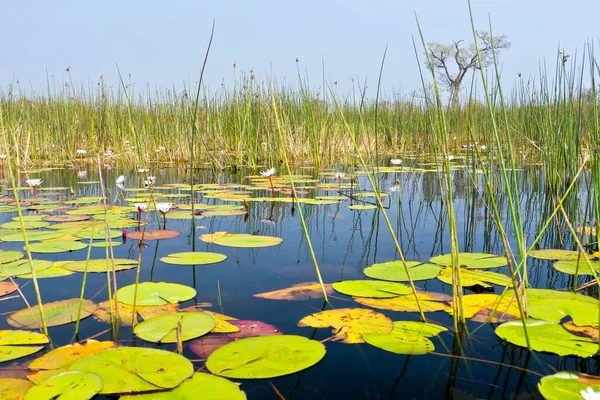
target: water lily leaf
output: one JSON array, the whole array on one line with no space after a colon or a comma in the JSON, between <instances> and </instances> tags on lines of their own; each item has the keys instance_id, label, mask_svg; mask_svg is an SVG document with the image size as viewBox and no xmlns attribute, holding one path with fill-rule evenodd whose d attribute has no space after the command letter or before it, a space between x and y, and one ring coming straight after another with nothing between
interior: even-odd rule
<instances>
[{"instance_id":1,"label":"water lily leaf","mask_svg":"<svg viewBox=\"0 0 600 400\"><path fill-rule=\"evenodd\" d=\"M365 204L359 204L355 205L352 205L348 207L349 209L354 210L360 210L358 211L375 209L379 208L375 205Z\"/></svg>"},{"instance_id":2,"label":"water lily leaf","mask_svg":"<svg viewBox=\"0 0 600 400\"><path fill-rule=\"evenodd\" d=\"M599 338L599 328L591 326L579 326L575 325L572 321L568 321L561 325L568 331L575 335L589 338L593 340L594 342L598 342Z\"/></svg>"},{"instance_id":3,"label":"water lily leaf","mask_svg":"<svg viewBox=\"0 0 600 400\"><path fill-rule=\"evenodd\" d=\"M378 333L368 332L363 334L363 337L366 342L372 345L394 353L416 355L425 354L435 350L434 344L427 338L435 336L448 329L438 325L420 322L406 321L395 321L393 330L388 333Z\"/></svg>"},{"instance_id":4,"label":"water lily leaf","mask_svg":"<svg viewBox=\"0 0 600 400\"><path fill-rule=\"evenodd\" d=\"M142 235L144 241L163 240L174 238L180 236L181 233L179 231L169 230L164 229L162 230L153 230L139 231L131 232L127 233L127 237L131 239L138 240L142 240Z\"/></svg>"},{"instance_id":5,"label":"water lily leaf","mask_svg":"<svg viewBox=\"0 0 600 400\"><path fill-rule=\"evenodd\" d=\"M191 378L185 381L175 389L155 393L121 396L119 400L147 400L196 399L225 400L246 400L246 396L244 392L240 390L239 386L232 382L224 378L200 372L196 372Z\"/></svg>"},{"instance_id":6,"label":"water lily leaf","mask_svg":"<svg viewBox=\"0 0 600 400\"><path fill-rule=\"evenodd\" d=\"M389 333L393 328L393 323L387 316L372 310L357 308L340 309L328 310L313 314L306 317L302 318L298 324L299 327L327 328L331 326L334 334L334 340L351 344L364 342L361 334L368 332Z\"/></svg>"},{"instance_id":7,"label":"water lily leaf","mask_svg":"<svg viewBox=\"0 0 600 400\"><path fill-rule=\"evenodd\" d=\"M266 336L247 338L232 342L215 350L206 361L206 366L213 374L238 379L264 379L287 375L309 368L319 362L325 356L325 346L319 342L304 337L292 335L281 335L279 336Z\"/></svg>"},{"instance_id":8,"label":"water lily leaf","mask_svg":"<svg viewBox=\"0 0 600 400\"><path fill-rule=\"evenodd\" d=\"M267 299L284 300L306 300L310 299L323 298L323 292L320 284L316 282L308 282L304 283L301 283L288 288L257 294L253 296ZM328 295L334 294L331 284L324 284L325 290Z\"/></svg>"},{"instance_id":9,"label":"water lily leaf","mask_svg":"<svg viewBox=\"0 0 600 400\"><path fill-rule=\"evenodd\" d=\"M458 253L458 265L471 269L472 268L481 269L502 267L508 265L506 257L502 256L497 256L493 254L483 253ZM452 264L452 254L444 254L431 258L429 262L444 266L448 266Z\"/></svg>"},{"instance_id":10,"label":"water lily leaf","mask_svg":"<svg viewBox=\"0 0 600 400\"><path fill-rule=\"evenodd\" d=\"M138 315L144 319L148 319L155 316L177 312L177 304L169 304L154 306L141 306L138 304L135 308L136 314L135 323L139 323ZM113 314L116 312L114 302L113 300L110 305L108 300L99 303L96 311L94 312L93 317L96 320L107 323L111 323L112 316L110 311L112 306ZM117 304L117 310L119 314L119 322L121 326L131 326L133 318L133 305L128 305L119 301Z\"/></svg>"},{"instance_id":11,"label":"water lily leaf","mask_svg":"<svg viewBox=\"0 0 600 400\"><path fill-rule=\"evenodd\" d=\"M146 282L138 284L137 305L146 306L153 306L186 301L196 296L196 292L193 288L179 284L160 282ZM135 284L123 287L118 290L118 299L125 304L134 305Z\"/></svg>"},{"instance_id":12,"label":"water lily leaf","mask_svg":"<svg viewBox=\"0 0 600 400\"><path fill-rule=\"evenodd\" d=\"M72 272L61 267L69 261L56 261L48 268L40 270L36 270L36 278L39 279L58 277L71 275L75 272ZM32 279L32 276L29 272L28 274L18 275L19 278Z\"/></svg>"},{"instance_id":13,"label":"water lily leaf","mask_svg":"<svg viewBox=\"0 0 600 400\"><path fill-rule=\"evenodd\" d=\"M419 310L414 295L411 294L388 299L354 298L354 300L361 304L374 308L406 312L418 312ZM418 295L420 304L424 312L446 311L451 308L447 303L451 298L451 297L438 293L426 292L420 292Z\"/></svg>"},{"instance_id":14,"label":"water lily leaf","mask_svg":"<svg viewBox=\"0 0 600 400\"><path fill-rule=\"evenodd\" d=\"M109 394L132 393L174 388L193 374L194 368L190 361L180 355L167 351L149 348L120 347L103 351L96 354L80 358L71 364L69 371L93 372L99 375L104 385L99 394Z\"/></svg>"},{"instance_id":15,"label":"water lily leaf","mask_svg":"<svg viewBox=\"0 0 600 400\"><path fill-rule=\"evenodd\" d=\"M46 227L50 225L50 222L40 221L23 221L23 225L25 226L25 229L37 229ZM0 224L0 228L7 229L22 229L22 225L20 221L12 221L6 223Z\"/></svg>"},{"instance_id":16,"label":"water lily leaf","mask_svg":"<svg viewBox=\"0 0 600 400\"><path fill-rule=\"evenodd\" d=\"M183 265L201 265L218 263L223 261L228 257L222 254L210 252L183 252L179 253L174 253L160 259L160 261L168 264Z\"/></svg>"},{"instance_id":17,"label":"water lily leaf","mask_svg":"<svg viewBox=\"0 0 600 400\"><path fill-rule=\"evenodd\" d=\"M113 207L110 206L98 205L92 205L88 206L82 206L72 210L66 212L66 214L71 215L89 215L100 214L105 212L105 210L109 210ZM92 202L96 202L102 199L99 198L95 198ZM88 198L91 199L93 198ZM90 201L85 201L88 202Z\"/></svg>"},{"instance_id":18,"label":"water lily leaf","mask_svg":"<svg viewBox=\"0 0 600 400\"><path fill-rule=\"evenodd\" d=\"M18 276L31 273L31 267L30 263L28 259L23 259L16 261L3 265L3 268L0 268L0 279L6 278L9 276ZM35 259L37 260L32 260L33 268L35 272L41 271L50 268L53 262L45 260L39 260Z\"/></svg>"},{"instance_id":19,"label":"water lily leaf","mask_svg":"<svg viewBox=\"0 0 600 400\"><path fill-rule=\"evenodd\" d=\"M253 248L274 246L279 244L284 240L277 237L246 234L229 234L225 232L217 232L212 234L205 234L200 236L200 239L205 242L218 244L223 246L232 247Z\"/></svg>"},{"instance_id":20,"label":"water lily leaf","mask_svg":"<svg viewBox=\"0 0 600 400\"><path fill-rule=\"evenodd\" d=\"M25 395L24 400L51 400L58 396L61 398L68 398L84 400L90 399L100 392L103 386L103 382L98 374L88 372L71 371L59 374L52 377L36 386L32 387Z\"/></svg>"},{"instance_id":21,"label":"water lily leaf","mask_svg":"<svg viewBox=\"0 0 600 400\"><path fill-rule=\"evenodd\" d=\"M10 282L0 282L0 297L14 292L17 290L18 286L17 284Z\"/></svg>"},{"instance_id":22,"label":"water lily leaf","mask_svg":"<svg viewBox=\"0 0 600 400\"><path fill-rule=\"evenodd\" d=\"M10 330L0 330L0 362L8 361L27 356L41 350L45 346L30 346L33 345L45 344L49 343L48 337L40 333L21 330L16 331Z\"/></svg>"},{"instance_id":23,"label":"water lily leaf","mask_svg":"<svg viewBox=\"0 0 600 400\"><path fill-rule=\"evenodd\" d=\"M369 277L375 279L379 279L388 281L405 282L409 281L403 264L401 260L394 261L374 264L364 270L364 274ZM421 262L413 261L407 261L406 263L411 277L414 281L427 280L432 279L438 276L442 269L441 267L435 264L425 264Z\"/></svg>"},{"instance_id":24,"label":"water lily leaf","mask_svg":"<svg viewBox=\"0 0 600 400\"><path fill-rule=\"evenodd\" d=\"M81 242L67 241L62 240L58 241L44 242L30 244L29 248L31 252L42 253L52 253L69 252L73 251L80 250L87 247L87 244Z\"/></svg>"},{"instance_id":25,"label":"water lily leaf","mask_svg":"<svg viewBox=\"0 0 600 400\"><path fill-rule=\"evenodd\" d=\"M470 270L460 266L460 285L463 287L478 285L485 287L492 287L491 283L502 286L510 286L512 283L511 279L507 276L502 274L490 271ZM452 267L448 266L448 267L443 268L440 274L437 278L444 283L451 284L453 283L453 274Z\"/></svg>"},{"instance_id":26,"label":"water lily leaf","mask_svg":"<svg viewBox=\"0 0 600 400\"><path fill-rule=\"evenodd\" d=\"M238 328L238 332L231 333L227 336L237 339L260 336L281 335L282 333L279 329L272 325L265 323L261 321L249 320L232 320L228 321L233 325Z\"/></svg>"},{"instance_id":27,"label":"water lily leaf","mask_svg":"<svg viewBox=\"0 0 600 400\"><path fill-rule=\"evenodd\" d=\"M74 298L65 300L48 303L43 305L45 319L47 327L57 326L67 324L75 321L77 317L79 302L79 298ZM38 305L28 308L16 312L10 315L7 320L10 325L18 328L37 329L42 328L39 307ZM96 305L90 300L83 300L81 314L80 318L83 319L92 314L96 310Z\"/></svg>"},{"instance_id":28,"label":"water lily leaf","mask_svg":"<svg viewBox=\"0 0 600 400\"><path fill-rule=\"evenodd\" d=\"M204 216L231 216L246 215L248 211L241 209L243 210L215 210L203 211L201 215Z\"/></svg>"},{"instance_id":29,"label":"water lily leaf","mask_svg":"<svg viewBox=\"0 0 600 400\"><path fill-rule=\"evenodd\" d=\"M112 229L106 230L104 224L91 227L87 227L73 232L76 236L82 239L104 239L108 237L113 238L117 238L122 236L122 231Z\"/></svg>"},{"instance_id":30,"label":"water lily leaf","mask_svg":"<svg viewBox=\"0 0 600 400\"><path fill-rule=\"evenodd\" d=\"M70 222L83 221L87 220L91 217L87 215L76 215L63 214L59 215L51 215L45 216L41 219L44 221L51 222Z\"/></svg>"},{"instance_id":31,"label":"water lily leaf","mask_svg":"<svg viewBox=\"0 0 600 400\"><path fill-rule=\"evenodd\" d=\"M577 336L570 333L558 324L552 322L530 318L525 320L530 341L531 346L533 350L553 353L561 356L572 355L576 355L582 357L589 357L595 354L598 350L598 344L590 339ZM527 347L522 320L515 320L506 322L496 328L495 332L498 336L507 341L518 346Z\"/></svg>"},{"instance_id":32,"label":"water lily leaf","mask_svg":"<svg viewBox=\"0 0 600 400\"><path fill-rule=\"evenodd\" d=\"M332 284L333 289L345 295L360 297L381 298L391 298L412 293L412 289L409 287L399 283L379 281L359 280L349 280Z\"/></svg>"},{"instance_id":33,"label":"water lily leaf","mask_svg":"<svg viewBox=\"0 0 600 400\"><path fill-rule=\"evenodd\" d=\"M567 316L571 316L574 323L579 326L598 326L598 300L591 297L576 293L556 291L547 289L527 289L527 308L530 317L536 318L558 323Z\"/></svg>"},{"instance_id":34,"label":"water lily leaf","mask_svg":"<svg viewBox=\"0 0 600 400\"><path fill-rule=\"evenodd\" d=\"M25 394L28 390L34 386L32 382L22 379L6 378L2 378L0 381L0 398L6 400L22 400Z\"/></svg>"},{"instance_id":35,"label":"water lily leaf","mask_svg":"<svg viewBox=\"0 0 600 400\"><path fill-rule=\"evenodd\" d=\"M165 216L169 219L179 219L183 220L192 219L194 216L191 212L192 211L182 210L174 210L176 211L171 211L165 214ZM201 218L200 216L196 216L194 217L197 219Z\"/></svg>"},{"instance_id":36,"label":"water lily leaf","mask_svg":"<svg viewBox=\"0 0 600 400\"><path fill-rule=\"evenodd\" d=\"M538 385L538 389L545 399L550 400L568 400L593 399L594 395L587 397L582 397L582 392L587 391L589 387L595 392L600 391L600 377L588 375L582 373L571 371L561 371L552 375L546 376L541 379Z\"/></svg>"},{"instance_id":37,"label":"water lily leaf","mask_svg":"<svg viewBox=\"0 0 600 400\"><path fill-rule=\"evenodd\" d=\"M472 294L463 296L463 308L464 316L474 321L498 323L520 318L519 308L515 297L508 294L501 295L493 294ZM452 315L453 313L453 307L446 311ZM492 312L496 307L496 313ZM451 306L454 301L450 301Z\"/></svg>"},{"instance_id":38,"label":"water lily leaf","mask_svg":"<svg viewBox=\"0 0 600 400\"><path fill-rule=\"evenodd\" d=\"M590 255L585 253L581 253L578 251L565 250L557 249L540 249L536 250L532 250L529 254L530 257L541 259L554 260L566 261L577 260L585 256L591 257Z\"/></svg>"},{"instance_id":39,"label":"water lily leaf","mask_svg":"<svg viewBox=\"0 0 600 400\"><path fill-rule=\"evenodd\" d=\"M10 263L21 259L24 255L25 254L19 251L0 251L0 264L4 264Z\"/></svg>"},{"instance_id":40,"label":"water lily leaf","mask_svg":"<svg viewBox=\"0 0 600 400\"><path fill-rule=\"evenodd\" d=\"M594 275L594 272L597 276L600 272L600 261L589 261L594 271L593 273L584 258L580 260L562 261L558 261L553 264L554 268L559 271L567 274L576 275Z\"/></svg>"},{"instance_id":41,"label":"water lily leaf","mask_svg":"<svg viewBox=\"0 0 600 400\"><path fill-rule=\"evenodd\" d=\"M110 243L106 241L93 241L91 245L92 247L103 248L109 247L110 249L110 246L115 247L121 246L123 244L122 242L112 241Z\"/></svg>"},{"instance_id":42,"label":"water lily leaf","mask_svg":"<svg viewBox=\"0 0 600 400\"><path fill-rule=\"evenodd\" d=\"M87 272L94 273L105 273L108 271L112 271L113 267L113 263L111 259L90 259L87 263ZM118 259L114 259L114 270L119 271L131 269L137 267L137 261L129 259ZM76 261L68 262L63 265L64 269L75 272L84 272L86 268L86 260L82 260L80 261Z\"/></svg>"},{"instance_id":43,"label":"water lily leaf","mask_svg":"<svg viewBox=\"0 0 600 400\"><path fill-rule=\"evenodd\" d=\"M134 334L139 337L150 342L177 343L177 334L178 326L181 326L181 341L191 340L204 335L211 331L215 325L215 321L210 315L200 312L181 312L172 314L162 315L148 319L136 326L134 330Z\"/></svg>"},{"instance_id":44,"label":"water lily leaf","mask_svg":"<svg viewBox=\"0 0 600 400\"><path fill-rule=\"evenodd\" d=\"M75 343L63 346L55 349L36 359L29 365L29 369L37 372L28 373L28 378L37 384L50 377L59 373L66 371L69 366L74 362L79 359L86 356L96 354L107 349L114 348L118 346L117 342L107 341L102 341L88 340L85 344ZM54 375L45 373L45 379L40 379L39 371L54 371Z\"/></svg>"}]
</instances>

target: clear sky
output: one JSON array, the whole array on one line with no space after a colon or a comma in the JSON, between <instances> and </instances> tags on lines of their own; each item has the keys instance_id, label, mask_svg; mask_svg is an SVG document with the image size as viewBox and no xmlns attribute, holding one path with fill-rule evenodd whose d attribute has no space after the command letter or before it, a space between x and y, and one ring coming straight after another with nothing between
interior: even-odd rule
<instances>
[{"instance_id":1,"label":"clear sky","mask_svg":"<svg viewBox=\"0 0 600 400\"><path fill-rule=\"evenodd\" d=\"M296 80L296 57L302 73L307 75L313 88L321 86L324 60L326 81L337 81L340 92L349 91L352 78L367 79L370 96L374 96L381 59L385 46L389 45L383 78L383 88L386 93L407 93L421 87L410 35L418 36L414 13L418 15L426 40L444 42L471 37L467 2L462 0L339 1L335 0L273 1L188 0L184 1L124 0L69 0L57 1L6 0L2 6L2 60L0 64L0 86L4 88L18 79L22 87L32 86L36 91L46 86L46 72L59 82L69 79L65 68L70 67L73 80L79 84L94 84L102 74L108 84L114 85L118 83L115 64L141 89L148 84L152 88L183 87L183 83L197 80L213 18L216 22L215 36L205 78L208 86L215 89L223 82L230 86L233 78L232 64L236 63L238 73L253 69L259 78L267 79L271 64L278 79ZM477 28L488 29L488 12L492 19L494 32L507 34L513 46L502 55L504 81L511 85L520 71L524 76L537 75L539 62L545 60L553 69L558 45L566 49L567 53L581 52L587 40L599 41L600 0L472 0Z\"/></svg>"}]
</instances>

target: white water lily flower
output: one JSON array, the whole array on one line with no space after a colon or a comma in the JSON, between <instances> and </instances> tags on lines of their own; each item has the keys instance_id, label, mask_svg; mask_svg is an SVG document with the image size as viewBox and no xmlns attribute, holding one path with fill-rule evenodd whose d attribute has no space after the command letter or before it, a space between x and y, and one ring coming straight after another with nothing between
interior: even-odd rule
<instances>
[{"instance_id":1,"label":"white water lily flower","mask_svg":"<svg viewBox=\"0 0 600 400\"><path fill-rule=\"evenodd\" d=\"M83 155L87 154L87 150L81 149L77 149L76 152L77 155Z\"/></svg>"},{"instance_id":2,"label":"white water lily flower","mask_svg":"<svg viewBox=\"0 0 600 400\"><path fill-rule=\"evenodd\" d=\"M339 180L340 180L344 179L345 175L344 173L337 173L336 175L335 173L335 178Z\"/></svg>"},{"instance_id":3,"label":"white water lily flower","mask_svg":"<svg viewBox=\"0 0 600 400\"><path fill-rule=\"evenodd\" d=\"M77 174L78 178L85 178L87 175L87 171L83 170L82 171L78 171Z\"/></svg>"},{"instance_id":4,"label":"white water lily flower","mask_svg":"<svg viewBox=\"0 0 600 400\"><path fill-rule=\"evenodd\" d=\"M118 184L123 184L126 178L124 175L121 175L117 177L116 182Z\"/></svg>"},{"instance_id":5,"label":"white water lily flower","mask_svg":"<svg viewBox=\"0 0 600 400\"><path fill-rule=\"evenodd\" d=\"M4 160L5 159L7 158L7 155L5 154L0 154L0 159Z\"/></svg>"},{"instance_id":6,"label":"white water lily flower","mask_svg":"<svg viewBox=\"0 0 600 400\"><path fill-rule=\"evenodd\" d=\"M164 202L166 203L156 203L156 209L160 211L160 212L164 214L166 213L172 208L173 204L168 202Z\"/></svg>"},{"instance_id":7,"label":"white water lily flower","mask_svg":"<svg viewBox=\"0 0 600 400\"><path fill-rule=\"evenodd\" d=\"M390 162L392 165L400 165L402 162L402 160L400 159L391 159Z\"/></svg>"},{"instance_id":8,"label":"white water lily flower","mask_svg":"<svg viewBox=\"0 0 600 400\"><path fill-rule=\"evenodd\" d=\"M276 173L276 169L274 168L268 169L270 170L260 172L260 173L263 177L268 178L272 176Z\"/></svg>"},{"instance_id":9,"label":"white water lily flower","mask_svg":"<svg viewBox=\"0 0 600 400\"><path fill-rule=\"evenodd\" d=\"M42 184L43 181L41 179L35 178L37 179L32 179L26 180L26 184L30 186L30 187L34 187L34 188Z\"/></svg>"},{"instance_id":10,"label":"white water lily flower","mask_svg":"<svg viewBox=\"0 0 600 400\"><path fill-rule=\"evenodd\" d=\"M134 205L137 209L140 213L141 212L147 209L148 206L147 203L134 203Z\"/></svg>"},{"instance_id":11,"label":"white water lily flower","mask_svg":"<svg viewBox=\"0 0 600 400\"><path fill-rule=\"evenodd\" d=\"M486 150L487 148L487 146L483 145L481 146L480 147L481 150Z\"/></svg>"},{"instance_id":12,"label":"white water lily flower","mask_svg":"<svg viewBox=\"0 0 600 400\"><path fill-rule=\"evenodd\" d=\"M596 392L591 387L587 387L587 389L585 390L581 390L580 393L582 397L586 400L600 400L600 391Z\"/></svg>"},{"instance_id":13,"label":"white water lily flower","mask_svg":"<svg viewBox=\"0 0 600 400\"><path fill-rule=\"evenodd\" d=\"M448 155L446 158L450 161L454 160L455 156L454 158L454 155Z\"/></svg>"},{"instance_id":14,"label":"white water lily flower","mask_svg":"<svg viewBox=\"0 0 600 400\"><path fill-rule=\"evenodd\" d=\"M145 173L149 171L146 169L140 168L139 170L138 168L138 173Z\"/></svg>"}]
</instances>

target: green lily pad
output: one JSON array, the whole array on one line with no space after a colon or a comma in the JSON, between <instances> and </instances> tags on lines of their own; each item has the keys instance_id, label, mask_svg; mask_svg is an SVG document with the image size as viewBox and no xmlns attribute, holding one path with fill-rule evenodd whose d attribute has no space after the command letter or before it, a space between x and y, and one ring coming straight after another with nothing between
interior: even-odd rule
<instances>
[{"instance_id":1,"label":"green lily pad","mask_svg":"<svg viewBox=\"0 0 600 400\"><path fill-rule=\"evenodd\" d=\"M57 326L67 324L75 321L77 317L79 306L79 298L74 298L65 300L48 303L43 305L45 319L47 327ZM14 327L30 329L38 329L42 328L40 311L38 305L30 307L31 309L25 308L10 315L7 320L8 324ZM92 314L97 308L96 304L90 300L83 300L81 314L80 318L83 319Z\"/></svg>"},{"instance_id":2,"label":"green lily pad","mask_svg":"<svg viewBox=\"0 0 600 400\"><path fill-rule=\"evenodd\" d=\"M72 241L62 240L54 240L56 241L43 242L30 244L29 248L31 252L40 253L54 253L69 252L83 249L87 247L86 243Z\"/></svg>"},{"instance_id":3,"label":"green lily pad","mask_svg":"<svg viewBox=\"0 0 600 400\"><path fill-rule=\"evenodd\" d=\"M42 218L43 221L52 222L72 222L88 220L90 217L87 215L74 215L63 214L59 215L49 215Z\"/></svg>"},{"instance_id":4,"label":"green lily pad","mask_svg":"<svg viewBox=\"0 0 600 400\"><path fill-rule=\"evenodd\" d=\"M212 234L205 234L200 236L200 239L205 242L213 243L229 247L255 248L260 247L268 247L278 245L284 240L277 237L246 234L229 234L225 232L217 232Z\"/></svg>"},{"instance_id":5,"label":"green lily pad","mask_svg":"<svg viewBox=\"0 0 600 400\"><path fill-rule=\"evenodd\" d=\"M168 264L183 265L201 265L218 263L223 261L228 257L222 254L210 252L184 252L180 253L174 253L160 259L160 261Z\"/></svg>"},{"instance_id":6,"label":"green lily pad","mask_svg":"<svg viewBox=\"0 0 600 400\"><path fill-rule=\"evenodd\" d=\"M358 211L366 210L370 210L379 208L375 205L363 204L359 204L357 205L352 205L348 207L349 209L354 210L360 210Z\"/></svg>"},{"instance_id":7,"label":"green lily pad","mask_svg":"<svg viewBox=\"0 0 600 400\"><path fill-rule=\"evenodd\" d=\"M460 285L463 287L478 285L485 287L491 287L491 284L495 284L501 286L510 286L512 283L511 279L507 276L502 274L490 271L470 270L460 266ZM453 274L452 267L448 266L448 267L443 268L440 274L437 278L444 283L451 284L453 283Z\"/></svg>"},{"instance_id":8,"label":"green lily pad","mask_svg":"<svg viewBox=\"0 0 600 400\"><path fill-rule=\"evenodd\" d=\"M448 329L438 325L420 322L404 321L395 321L393 330L388 333L377 333L369 332L363 334L363 339L368 343L372 345L394 353L416 355L425 354L435 350L434 344L427 338L435 336Z\"/></svg>"},{"instance_id":9,"label":"green lily pad","mask_svg":"<svg viewBox=\"0 0 600 400\"><path fill-rule=\"evenodd\" d=\"M36 386L32 387L25 395L24 400L51 400L59 396L59 398L85 400L90 399L100 392L103 386L103 383L99 375L90 372L72 371L68 371L54 376Z\"/></svg>"},{"instance_id":10,"label":"green lily pad","mask_svg":"<svg viewBox=\"0 0 600 400\"><path fill-rule=\"evenodd\" d=\"M114 260L114 270L119 271L131 269L137 267L137 261L129 259L116 259L112 260L108 259L92 259L86 262L86 260L67 262L61 267L67 270L75 272L85 272L87 263L87 272L98 273L105 273L113 270L113 262Z\"/></svg>"},{"instance_id":11,"label":"green lily pad","mask_svg":"<svg viewBox=\"0 0 600 400\"><path fill-rule=\"evenodd\" d=\"M49 343L48 337L40 333L21 330L0 330L0 362L8 361L27 356L41 350L44 346L42 345ZM39 345L43 346L31 346L32 345Z\"/></svg>"},{"instance_id":12,"label":"green lily pad","mask_svg":"<svg viewBox=\"0 0 600 400\"><path fill-rule=\"evenodd\" d=\"M194 368L190 361L180 355L167 351L149 348L120 347L106 350L99 353L84 357L77 360L70 365L69 371L93 372L99 375L103 383L103 387L99 394L115 394L144 392L175 388L186 379L192 376Z\"/></svg>"},{"instance_id":13,"label":"green lily pad","mask_svg":"<svg viewBox=\"0 0 600 400\"><path fill-rule=\"evenodd\" d=\"M152 230L129 232L127 235L128 238L138 240L142 240L142 236L144 241L163 240L174 238L180 236L180 231L162 229L164 230Z\"/></svg>"},{"instance_id":14,"label":"green lily pad","mask_svg":"<svg viewBox=\"0 0 600 400\"><path fill-rule=\"evenodd\" d=\"M206 334L212 330L215 326L215 319L206 313L198 312L181 312L177 313L162 315L148 319L136 326L134 330L135 335L147 341L153 342L170 343L177 343L177 333L178 325L181 325L181 341L185 341L197 338Z\"/></svg>"},{"instance_id":15,"label":"green lily pad","mask_svg":"<svg viewBox=\"0 0 600 400\"><path fill-rule=\"evenodd\" d=\"M577 260L585 256L591 256L585 253L581 253L578 251L555 249L539 249L537 250L532 250L529 254L530 257L541 259L553 260L566 261Z\"/></svg>"},{"instance_id":16,"label":"green lily pad","mask_svg":"<svg viewBox=\"0 0 600 400\"><path fill-rule=\"evenodd\" d=\"M277 335L275 336L264 336L247 338L232 342L217 349L207 359L206 366L213 374L238 379L262 379L278 377L294 373L310 367L319 362L325 356L325 346L319 342L301 336L287 335Z\"/></svg>"},{"instance_id":17,"label":"green lily pad","mask_svg":"<svg viewBox=\"0 0 600 400\"><path fill-rule=\"evenodd\" d=\"M352 280L348 281L338 282L332 284L333 289L346 295L359 297L380 298L391 298L412 293L412 289L409 287L399 283L379 281L359 280Z\"/></svg>"},{"instance_id":18,"label":"green lily pad","mask_svg":"<svg viewBox=\"0 0 600 400\"><path fill-rule=\"evenodd\" d=\"M19 251L0 251L0 263L3 264L11 263L12 262L21 259L24 255L25 254Z\"/></svg>"},{"instance_id":19,"label":"green lily pad","mask_svg":"<svg viewBox=\"0 0 600 400\"><path fill-rule=\"evenodd\" d=\"M104 248L112 246L113 247L117 247L122 245L124 243L116 241L111 241L110 243L106 241L94 241L96 242L92 242L91 246L93 247L100 248Z\"/></svg>"},{"instance_id":20,"label":"green lily pad","mask_svg":"<svg viewBox=\"0 0 600 400\"><path fill-rule=\"evenodd\" d=\"M232 382L224 378L200 372L196 372L191 378L185 381L179 386L172 390L154 393L121 396L119 400L170 400L174 399L189 400L201 399L220 400L246 400L246 396L244 392L240 390L239 386Z\"/></svg>"},{"instance_id":21,"label":"green lily pad","mask_svg":"<svg viewBox=\"0 0 600 400\"><path fill-rule=\"evenodd\" d=\"M364 274L371 278L384 280L388 281L405 282L409 281L403 264L401 260L374 264L364 270ZM425 264L421 262L413 261L407 261L406 263L411 277L414 281L427 280L432 279L438 276L443 268L435 264Z\"/></svg>"},{"instance_id":22,"label":"green lily pad","mask_svg":"<svg viewBox=\"0 0 600 400\"><path fill-rule=\"evenodd\" d=\"M600 272L600 261L589 261L594 271L593 273L584 258L578 261L574 260L570 261L558 261L553 264L554 268L559 271L567 274L574 275L594 275L594 272L597 276Z\"/></svg>"},{"instance_id":23,"label":"green lily pad","mask_svg":"<svg viewBox=\"0 0 600 400\"><path fill-rule=\"evenodd\" d=\"M48 268L40 270L36 270L36 278L38 279L59 277L66 276L74 274L74 272L67 270L61 267L67 262L63 261L57 261L52 263L52 265ZM32 276L29 272L28 274L18 275L19 278L32 279Z\"/></svg>"},{"instance_id":24,"label":"green lily pad","mask_svg":"<svg viewBox=\"0 0 600 400\"><path fill-rule=\"evenodd\" d=\"M27 231L27 240L30 242L34 241L47 240L54 239L64 235L64 232L60 231L54 231L41 230L37 231ZM16 233L5 235L0 236L0 240L7 242L24 242L25 240L23 232Z\"/></svg>"},{"instance_id":25,"label":"green lily pad","mask_svg":"<svg viewBox=\"0 0 600 400\"><path fill-rule=\"evenodd\" d=\"M576 355L582 357L589 357L595 354L598 350L598 344L591 339L574 335L566 330L560 325L553 322L529 318L525 320L530 341L531 346L533 350L552 353L562 356L571 355ZM507 341L518 346L527 347L522 320L513 320L504 323L496 328L495 332L498 336Z\"/></svg>"},{"instance_id":26,"label":"green lily pad","mask_svg":"<svg viewBox=\"0 0 600 400\"><path fill-rule=\"evenodd\" d=\"M178 284L161 282L146 282L138 284L138 292L136 301L139 306L151 306L182 302L190 299L196 296L196 290L190 287ZM123 287L118 290L118 300L123 303L129 305L134 305L135 284Z\"/></svg>"},{"instance_id":27,"label":"green lily pad","mask_svg":"<svg viewBox=\"0 0 600 400\"><path fill-rule=\"evenodd\" d=\"M538 385L538 389L545 399L550 400L572 400L593 399L595 396L583 397L581 393L590 389L595 392L600 392L600 377L588 375L572 371L561 371L552 375L546 376L541 379Z\"/></svg>"},{"instance_id":28,"label":"green lily pad","mask_svg":"<svg viewBox=\"0 0 600 400\"><path fill-rule=\"evenodd\" d=\"M30 263L28 259L22 259L17 261L16 261L3 265L4 268L0 268L0 279L4 279L10 276L18 276L31 273L31 267ZM36 272L44 270L49 268L53 265L51 261L37 259L32 261L33 265L33 270Z\"/></svg>"},{"instance_id":29,"label":"green lily pad","mask_svg":"<svg viewBox=\"0 0 600 400\"><path fill-rule=\"evenodd\" d=\"M565 292L546 289L527 289L527 309L530 317L541 319L557 323L567 316L571 317L576 326L598 326L599 305L597 299L577 293Z\"/></svg>"},{"instance_id":30,"label":"green lily pad","mask_svg":"<svg viewBox=\"0 0 600 400\"><path fill-rule=\"evenodd\" d=\"M485 253L458 253L458 265L463 266L469 269L473 268L480 269L493 268L502 267L508 265L506 257ZM452 254L444 254L431 258L429 262L444 266L448 266L452 264Z\"/></svg>"},{"instance_id":31,"label":"green lily pad","mask_svg":"<svg viewBox=\"0 0 600 400\"><path fill-rule=\"evenodd\" d=\"M109 237L112 239L117 238L122 236L122 231L111 229L107 231L104 225L92 227L87 227L72 233L73 233L78 237L84 239L103 239Z\"/></svg>"},{"instance_id":32,"label":"green lily pad","mask_svg":"<svg viewBox=\"0 0 600 400\"><path fill-rule=\"evenodd\" d=\"M46 227L50 225L50 223L49 222L41 221L23 221L23 225L25 226L25 229L37 229ZM0 228L7 229L22 229L22 226L20 221L12 221L2 224L0 224Z\"/></svg>"}]
</instances>

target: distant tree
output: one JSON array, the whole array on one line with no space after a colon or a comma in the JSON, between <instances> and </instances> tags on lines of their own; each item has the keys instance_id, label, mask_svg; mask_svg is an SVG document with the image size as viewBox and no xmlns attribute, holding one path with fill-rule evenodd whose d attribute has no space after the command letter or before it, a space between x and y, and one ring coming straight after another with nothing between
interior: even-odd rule
<instances>
[{"instance_id":1,"label":"distant tree","mask_svg":"<svg viewBox=\"0 0 600 400\"><path fill-rule=\"evenodd\" d=\"M489 32L485 31L476 31L481 57L481 66L479 61L474 43L471 43L468 48L461 47L461 43L465 40L455 40L450 44L443 44L436 42L432 42L428 43L428 53L435 71L441 84L450 91L452 105L458 104L459 95L462 83L469 70L485 68L493 63L493 51L498 56L499 51L505 49L509 48L511 44L506 35L494 36L493 39Z\"/></svg>"}]
</instances>

